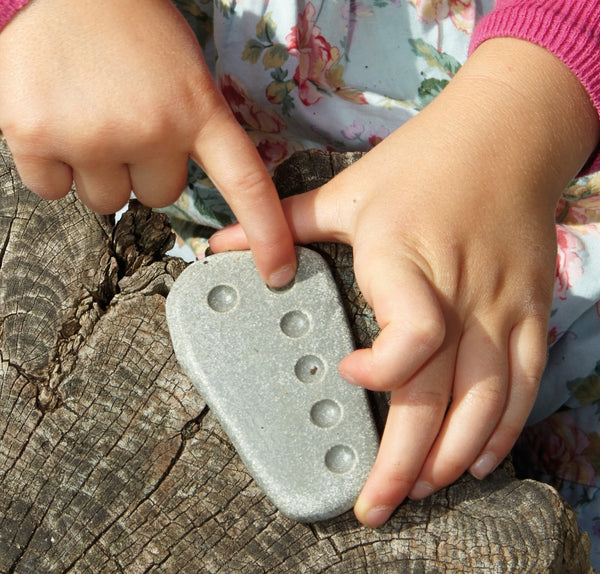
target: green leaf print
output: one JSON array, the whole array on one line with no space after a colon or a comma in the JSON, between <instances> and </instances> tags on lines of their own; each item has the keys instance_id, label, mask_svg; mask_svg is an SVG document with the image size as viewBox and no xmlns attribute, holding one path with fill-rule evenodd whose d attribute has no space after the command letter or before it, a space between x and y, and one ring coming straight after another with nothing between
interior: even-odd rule
<instances>
[{"instance_id":1,"label":"green leaf print","mask_svg":"<svg viewBox=\"0 0 600 574\"><path fill-rule=\"evenodd\" d=\"M600 361L596 364L594 372L585 377L572 380L567 383L567 386L569 390L581 405L587 405L600 400Z\"/></svg>"},{"instance_id":2,"label":"green leaf print","mask_svg":"<svg viewBox=\"0 0 600 574\"><path fill-rule=\"evenodd\" d=\"M269 12L262 17L258 23L256 27L256 33L258 38L267 44L271 44L273 39L275 35L276 26L271 17L271 13Z\"/></svg>"},{"instance_id":3,"label":"green leaf print","mask_svg":"<svg viewBox=\"0 0 600 574\"><path fill-rule=\"evenodd\" d=\"M289 94L296 86L295 82L291 81L286 81L284 82L275 80L269 84L266 91L267 97L270 102L277 105L282 105L282 111L284 115L288 115L294 107L293 100Z\"/></svg>"},{"instance_id":4,"label":"green leaf print","mask_svg":"<svg viewBox=\"0 0 600 574\"><path fill-rule=\"evenodd\" d=\"M461 67L460 63L452 56L443 52L439 52L436 48L431 45L426 43L421 39L408 39L413 52L416 56L424 58L426 63L430 66L435 67L453 77Z\"/></svg>"},{"instance_id":5,"label":"green leaf print","mask_svg":"<svg viewBox=\"0 0 600 574\"><path fill-rule=\"evenodd\" d=\"M285 63L288 58L288 54L287 50L284 45L277 43L279 44L274 44L266 50L263 56L263 65L265 69L274 68L279 68Z\"/></svg>"},{"instance_id":6,"label":"green leaf print","mask_svg":"<svg viewBox=\"0 0 600 574\"><path fill-rule=\"evenodd\" d=\"M273 80L267 87L266 94L269 101L274 104L281 105L282 107L282 113L286 116L290 116L291 112L295 106L293 100L289 93L296 88L296 82L292 80L286 80L288 73L288 71L281 68L274 68L271 72L271 76Z\"/></svg>"},{"instance_id":7,"label":"green leaf print","mask_svg":"<svg viewBox=\"0 0 600 574\"><path fill-rule=\"evenodd\" d=\"M284 45L280 43L273 43L276 27L271 18L271 14L269 13L261 18L256 27L257 39L251 38L247 42L242 55L242 60L248 61L254 64L257 63L262 54L262 60L265 70L273 68L280 68L287 60L289 55Z\"/></svg>"},{"instance_id":8,"label":"green leaf print","mask_svg":"<svg viewBox=\"0 0 600 574\"><path fill-rule=\"evenodd\" d=\"M218 10L222 13L225 18L229 18L235 12L236 4L236 0L215 0L215 5Z\"/></svg>"},{"instance_id":9,"label":"green leaf print","mask_svg":"<svg viewBox=\"0 0 600 574\"><path fill-rule=\"evenodd\" d=\"M281 68L276 68L271 71L271 76L275 81L280 82L284 82L288 74L288 71Z\"/></svg>"},{"instance_id":10,"label":"green leaf print","mask_svg":"<svg viewBox=\"0 0 600 574\"><path fill-rule=\"evenodd\" d=\"M444 88L449 82L448 80L442 80L434 78L429 78L424 80L418 90L419 97L421 101L423 107L430 103Z\"/></svg>"},{"instance_id":11,"label":"green leaf print","mask_svg":"<svg viewBox=\"0 0 600 574\"><path fill-rule=\"evenodd\" d=\"M203 10L196 0L174 0L174 4L182 13L184 17L195 34L202 48L205 48L208 41L212 38L213 30L213 20L211 15ZM206 4L207 1L199 0L200 4Z\"/></svg>"},{"instance_id":12,"label":"green leaf print","mask_svg":"<svg viewBox=\"0 0 600 574\"><path fill-rule=\"evenodd\" d=\"M206 189L200 186L193 186L194 193L193 200L194 207L200 215L210 221L214 221L219 226L225 226L235 222L235 216L222 196L216 190Z\"/></svg>"},{"instance_id":13,"label":"green leaf print","mask_svg":"<svg viewBox=\"0 0 600 574\"><path fill-rule=\"evenodd\" d=\"M255 39L252 38L247 41L246 45L242 54L242 60L250 62L254 64L258 62L265 47L264 45Z\"/></svg>"}]
</instances>

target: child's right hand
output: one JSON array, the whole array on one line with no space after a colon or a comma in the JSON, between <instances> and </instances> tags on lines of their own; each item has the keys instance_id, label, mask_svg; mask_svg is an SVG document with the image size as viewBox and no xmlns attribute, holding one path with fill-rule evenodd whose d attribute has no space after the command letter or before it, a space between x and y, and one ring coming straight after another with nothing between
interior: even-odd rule
<instances>
[{"instance_id":1,"label":"child's right hand","mask_svg":"<svg viewBox=\"0 0 600 574\"><path fill-rule=\"evenodd\" d=\"M259 269L266 282L276 287L288 284L296 270L293 243L273 185L256 150L232 114L209 73L200 48L185 20L168 0L129 1L109 0L36 0L20 12L0 34L0 124L24 184L43 197L51 200L66 195L74 180L78 194L90 208L101 213L112 213L127 203L131 189L144 204L153 207L166 206L179 196L186 183L188 157L192 157L202 166L225 197L245 229Z\"/></svg>"}]
</instances>

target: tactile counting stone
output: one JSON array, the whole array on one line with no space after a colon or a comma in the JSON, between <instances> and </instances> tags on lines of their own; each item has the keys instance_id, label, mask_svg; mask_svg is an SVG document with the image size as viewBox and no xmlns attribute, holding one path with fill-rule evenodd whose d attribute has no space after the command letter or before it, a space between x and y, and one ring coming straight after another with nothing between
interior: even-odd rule
<instances>
[{"instance_id":1,"label":"tactile counting stone","mask_svg":"<svg viewBox=\"0 0 600 574\"><path fill-rule=\"evenodd\" d=\"M270 290L259 277L250 252L232 252L212 255L189 266L175 282L167 299L167 319L176 355L180 363L220 422L256 482L283 514L298 521L312 522L337 516L352 507L374 462L379 442L365 391L344 381L337 372L339 361L354 349L352 337L334 280L325 261L313 250L297 247L298 271L292 286L280 291Z\"/></svg>"}]
</instances>

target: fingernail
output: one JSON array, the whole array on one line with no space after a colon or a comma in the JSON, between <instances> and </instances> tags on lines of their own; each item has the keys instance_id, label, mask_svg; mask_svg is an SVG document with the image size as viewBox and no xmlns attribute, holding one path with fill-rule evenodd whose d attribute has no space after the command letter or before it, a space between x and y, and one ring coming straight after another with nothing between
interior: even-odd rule
<instances>
[{"instance_id":1,"label":"fingernail","mask_svg":"<svg viewBox=\"0 0 600 574\"><path fill-rule=\"evenodd\" d=\"M429 483L425 481L420 481L415 484L408 497L414 500L420 500L426 498L434 492L434 487Z\"/></svg>"},{"instance_id":2,"label":"fingernail","mask_svg":"<svg viewBox=\"0 0 600 574\"><path fill-rule=\"evenodd\" d=\"M492 453L485 453L470 467L469 472L476 478L481 480L487 476L496 468L499 463L498 458Z\"/></svg>"},{"instance_id":3,"label":"fingernail","mask_svg":"<svg viewBox=\"0 0 600 574\"><path fill-rule=\"evenodd\" d=\"M295 276L296 270L294 265L289 264L282 267L276 271L271 274L268 282L270 287L274 289L282 289L288 286L293 280Z\"/></svg>"},{"instance_id":4,"label":"fingernail","mask_svg":"<svg viewBox=\"0 0 600 574\"><path fill-rule=\"evenodd\" d=\"M382 506L378 507L375 507L369 510L366 515L366 526L373 528L377 528L383 525L388 519L392 513L394 509L388 506Z\"/></svg>"}]
</instances>

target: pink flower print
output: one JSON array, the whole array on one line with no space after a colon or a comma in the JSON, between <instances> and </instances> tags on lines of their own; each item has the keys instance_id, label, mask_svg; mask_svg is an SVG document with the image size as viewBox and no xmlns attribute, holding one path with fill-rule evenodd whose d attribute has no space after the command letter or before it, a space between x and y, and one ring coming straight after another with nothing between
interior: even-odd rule
<instances>
[{"instance_id":1,"label":"pink flower print","mask_svg":"<svg viewBox=\"0 0 600 574\"><path fill-rule=\"evenodd\" d=\"M548 332L547 339L547 346L550 347L558 340L559 336L559 332L557 327L553 326Z\"/></svg>"},{"instance_id":2,"label":"pink flower print","mask_svg":"<svg viewBox=\"0 0 600 574\"><path fill-rule=\"evenodd\" d=\"M365 129L364 125L355 119L352 124L341 131L342 136L346 139L351 141L358 140L358 141L362 140L362 134L364 133Z\"/></svg>"},{"instance_id":3,"label":"pink flower print","mask_svg":"<svg viewBox=\"0 0 600 574\"><path fill-rule=\"evenodd\" d=\"M435 22L439 25L445 18L450 17L455 27L462 32L469 33L472 31L475 18L475 4L474 0L409 0L416 8L419 18L423 21L427 23Z\"/></svg>"},{"instance_id":4,"label":"pink flower print","mask_svg":"<svg viewBox=\"0 0 600 574\"><path fill-rule=\"evenodd\" d=\"M549 329L547 336L547 346L550 347L556 343L560 339L564 338L571 341L575 341L579 338L575 332L568 330L559 331L558 326L554 326Z\"/></svg>"},{"instance_id":5,"label":"pink flower print","mask_svg":"<svg viewBox=\"0 0 600 574\"><path fill-rule=\"evenodd\" d=\"M368 137L368 140L372 147L374 147L383 140L383 139L389 135L389 129L381 125L377 130Z\"/></svg>"},{"instance_id":6,"label":"pink flower print","mask_svg":"<svg viewBox=\"0 0 600 574\"><path fill-rule=\"evenodd\" d=\"M528 462L534 468L548 474L583 484L593 485L596 479L596 470L593 465L591 455L600 437L594 432L588 434L578 427L570 412L554 414L543 421L524 430L518 441L516 448L518 455Z\"/></svg>"},{"instance_id":7,"label":"pink flower print","mask_svg":"<svg viewBox=\"0 0 600 574\"><path fill-rule=\"evenodd\" d=\"M558 245L555 284L555 295L564 301L567 297L567 291L583 276L583 264L578 252L584 248L580 240L564 225L556 225Z\"/></svg>"},{"instance_id":8,"label":"pink flower print","mask_svg":"<svg viewBox=\"0 0 600 574\"><path fill-rule=\"evenodd\" d=\"M291 32L286 36L287 48L290 55L298 58L298 66L293 77L298 86L300 100L307 106L313 105L322 99L323 92L332 91L344 85L338 71L333 71L340 58L339 49L331 46L321 34L321 30L315 23L316 9L310 1L304 11L299 17L297 26L292 27Z\"/></svg>"},{"instance_id":9,"label":"pink flower print","mask_svg":"<svg viewBox=\"0 0 600 574\"><path fill-rule=\"evenodd\" d=\"M237 120L242 126L258 131L268 133L278 133L286 127L279 115L272 111L261 109L256 102L249 97L243 86L230 75L222 75L218 80L220 89L233 112Z\"/></svg>"},{"instance_id":10,"label":"pink flower print","mask_svg":"<svg viewBox=\"0 0 600 574\"><path fill-rule=\"evenodd\" d=\"M270 136L255 138L251 135L257 149L268 171L271 172L281 163L299 149L299 146L292 143L282 138Z\"/></svg>"},{"instance_id":11,"label":"pink flower print","mask_svg":"<svg viewBox=\"0 0 600 574\"><path fill-rule=\"evenodd\" d=\"M356 120L352 124L341 131L342 136L346 139L351 141L362 142L367 141L372 148L379 143L390 134L389 129L384 126L380 126L373 132L367 133L364 125Z\"/></svg>"},{"instance_id":12,"label":"pink flower print","mask_svg":"<svg viewBox=\"0 0 600 574\"><path fill-rule=\"evenodd\" d=\"M575 201L568 201L562 198L558 204L556 213L557 221L566 225L576 228L578 233L600 237L600 195L592 195Z\"/></svg>"}]
</instances>

